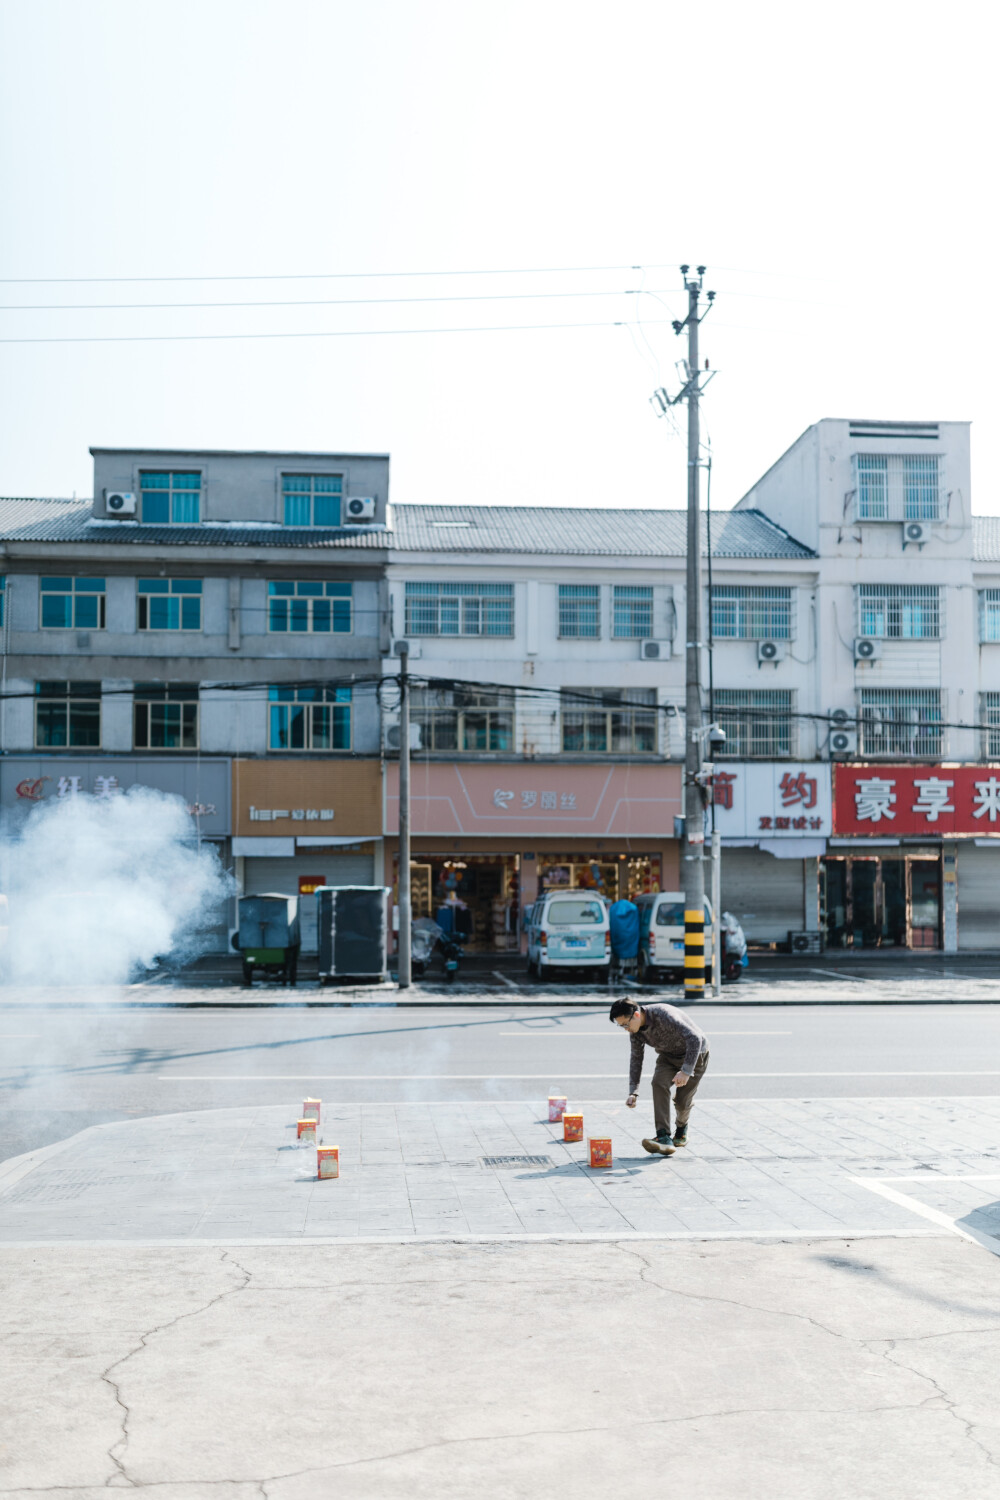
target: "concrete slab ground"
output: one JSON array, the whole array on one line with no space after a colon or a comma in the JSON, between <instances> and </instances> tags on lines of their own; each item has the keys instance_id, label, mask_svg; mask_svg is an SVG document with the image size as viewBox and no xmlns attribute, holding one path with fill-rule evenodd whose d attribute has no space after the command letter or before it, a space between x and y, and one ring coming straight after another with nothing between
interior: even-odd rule
<instances>
[{"instance_id":1,"label":"concrete slab ground","mask_svg":"<svg viewBox=\"0 0 1000 1500\"><path fill-rule=\"evenodd\" d=\"M703 1500L982 1499L1000 1491L1000 1424L995 1393L1000 1340L996 1257L953 1237L802 1242L605 1242L263 1247L7 1247L0 1251L3 1443L0 1453L0 1493L12 1500L47 1494L90 1500L124 1488L153 1489L159 1500L459 1500L564 1494L579 1500L688 1491Z\"/></svg>"}]
</instances>

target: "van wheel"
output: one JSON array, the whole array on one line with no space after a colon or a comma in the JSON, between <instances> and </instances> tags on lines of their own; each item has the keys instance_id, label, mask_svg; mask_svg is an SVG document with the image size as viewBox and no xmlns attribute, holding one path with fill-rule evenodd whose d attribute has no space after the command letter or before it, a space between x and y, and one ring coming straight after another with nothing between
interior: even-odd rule
<instances>
[{"instance_id":1,"label":"van wheel","mask_svg":"<svg viewBox=\"0 0 1000 1500\"><path fill-rule=\"evenodd\" d=\"M533 960L529 956L526 963L527 972L530 977L537 977L536 967Z\"/></svg>"},{"instance_id":2,"label":"van wheel","mask_svg":"<svg viewBox=\"0 0 1000 1500\"><path fill-rule=\"evenodd\" d=\"M544 983L550 980L551 976L551 968L540 961L536 964L535 976L539 983Z\"/></svg>"}]
</instances>

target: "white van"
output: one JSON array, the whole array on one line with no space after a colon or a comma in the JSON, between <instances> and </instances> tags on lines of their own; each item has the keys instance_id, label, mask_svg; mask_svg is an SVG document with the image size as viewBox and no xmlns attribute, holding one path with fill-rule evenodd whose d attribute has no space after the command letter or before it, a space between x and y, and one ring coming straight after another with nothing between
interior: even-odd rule
<instances>
[{"instance_id":1,"label":"white van","mask_svg":"<svg viewBox=\"0 0 1000 1500\"><path fill-rule=\"evenodd\" d=\"M684 976L684 892L660 892L635 897L640 919L638 964L640 982L646 984L669 980L682 981ZM740 977L747 949L743 932L735 918L725 911L721 918L723 933L724 979L732 981ZM710 903L706 897L705 952L706 980L711 980L713 958L712 911Z\"/></svg>"},{"instance_id":2,"label":"white van","mask_svg":"<svg viewBox=\"0 0 1000 1500\"><path fill-rule=\"evenodd\" d=\"M557 971L588 968L606 975L610 966L610 934L607 904L593 891L565 889L543 893L534 902L528 927L528 972L540 979L552 978Z\"/></svg>"}]
</instances>

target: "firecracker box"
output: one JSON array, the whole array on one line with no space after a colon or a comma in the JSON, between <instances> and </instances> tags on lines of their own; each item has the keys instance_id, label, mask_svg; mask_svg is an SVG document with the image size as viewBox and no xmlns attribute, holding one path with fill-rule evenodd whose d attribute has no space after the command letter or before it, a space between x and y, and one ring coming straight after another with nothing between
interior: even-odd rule
<instances>
[{"instance_id":1,"label":"firecracker box","mask_svg":"<svg viewBox=\"0 0 1000 1500\"><path fill-rule=\"evenodd\" d=\"M302 1117L308 1119L313 1119L318 1124L320 1121L321 1107L321 1103L320 1099L308 1098L303 1102L302 1113Z\"/></svg>"},{"instance_id":2,"label":"firecracker box","mask_svg":"<svg viewBox=\"0 0 1000 1500\"><path fill-rule=\"evenodd\" d=\"M550 1123L556 1123L562 1120L566 1111L567 1103L567 1096L551 1095L548 1098L548 1118Z\"/></svg>"},{"instance_id":3,"label":"firecracker box","mask_svg":"<svg viewBox=\"0 0 1000 1500\"><path fill-rule=\"evenodd\" d=\"M317 1162L318 1166L317 1175L319 1179L339 1178L339 1146L330 1146L317 1148Z\"/></svg>"},{"instance_id":4,"label":"firecracker box","mask_svg":"<svg viewBox=\"0 0 1000 1500\"><path fill-rule=\"evenodd\" d=\"M610 1168L612 1164L612 1138L596 1137L588 1137L589 1163L591 1168Z\"/></svg>"},{"instance_id":5,"label":"firecracker box","mask_svg":"<svg viewBox=\"0 0 1000 1500\"><path fill-rule=\"evenodd\" d=\"M317 1121L312 1118L307 1119L298 1119L297 1124L297 1137L299 1144L316 1146Z\"/></svg>"},{"instance_id":6,"label":"firecracker box","mask_svg":"<svg viewBox=\"0 0 1000 1500\"><path fill-rule=\"evenodd\" d=\"M582 1113L567 1112L563 1114L564 1141L583 1141L584 1119Z\"/></svg>"}]
</instances>

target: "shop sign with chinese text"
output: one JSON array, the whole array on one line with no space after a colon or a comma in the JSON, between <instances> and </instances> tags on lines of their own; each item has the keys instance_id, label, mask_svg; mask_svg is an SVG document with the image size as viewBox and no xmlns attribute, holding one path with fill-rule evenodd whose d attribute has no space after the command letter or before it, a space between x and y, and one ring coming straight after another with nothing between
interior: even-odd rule
<instances>
[{"instance_id":1,"label":"shop sign with chinese text","mask_svg":"<svg viewBox=\"0 0 1000 1500\"><path fill-rule=\"evenodd\" d=\"M33 806L76 797L88 797L106 801L137 785L182 797L203 836L220 837L231 832L230 760L185 757L174 760L97 757L9 757L0 758L0 799L5 813L17 808L26 813Z\"/></svg>"},{"instance_id":2,"label":"shop sign with chinese text","mask_svg":"<svg viewBox=\"0 0 1000 1500\"><path fill-rule=\"evenodd\" d=\"M820 838L830 836L832 820L830 764L826 763L750 762L730 762L722 760L717 763L712 788L716 827L724 838L759 839Z\"/></svg>"},{"instance_id":3,"label":"shop sign with chinese text","mask_svg":"<svg viewBox=\"0 0 1000 1500\"><path fill-rule=\"evenodd\" d=\"M839 835L978 837L1000 834L1000 766L940 765L836 765L834 771L834 832Z\"/></svg>"}]
</instances>

